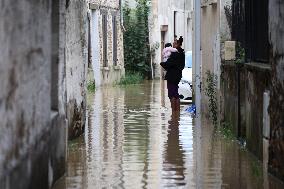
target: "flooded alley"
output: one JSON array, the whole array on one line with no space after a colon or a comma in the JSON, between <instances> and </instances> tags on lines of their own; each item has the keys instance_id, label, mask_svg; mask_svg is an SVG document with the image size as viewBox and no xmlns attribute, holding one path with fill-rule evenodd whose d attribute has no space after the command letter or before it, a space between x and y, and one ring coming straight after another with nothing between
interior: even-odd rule
<instances>
[{"instance_id":1,"label":"flooded alley","mask_svg":"<svg viewBox=\"0 0 284 189\"><path fill-rule=\"evenodd\" d=\"M108 87L97 89L95 93L88 96L88 117L84 136L69 142L68 146L67 167L65 176L56 183L54 189L75 189L122 188L201 188L237 188L250 189L273 188L284 188L277 180L263 173L261 164L248 152L236 142L223 136L218 132L204 119L200 116L193 118L185 109L188 105L181 106L180 116L172 116L169 101L166 95L163 81L147 81L140 85L121 87Z\"/></svg>"}]
</instances>

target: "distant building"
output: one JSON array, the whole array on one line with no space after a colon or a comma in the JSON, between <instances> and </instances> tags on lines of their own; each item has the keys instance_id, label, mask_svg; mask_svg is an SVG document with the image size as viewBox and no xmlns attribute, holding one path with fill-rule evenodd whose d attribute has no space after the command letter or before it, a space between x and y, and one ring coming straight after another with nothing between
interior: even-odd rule
<instances>
[{"instance_id":1,"label":"distant building","mask_svg":"<svg viewBox=\"0 0 284 189\"><path fill-rule=\"evenodd\" d=\"M181 0L177 1L163 0L151 0L151 10L149 18L150 42L151 48L156 49L152 55L152 63L154 66L155 74L154 74L156 78L160 77L162 73L160 65L161 59L161 52L164 47L165 43L173 43L175 34L178 38L182 35L184 39L183 48L187 51L192 50L192 27L193 21L192 23L193 0Z\"/></svg>"},{"instance_id":2,"label":"distant building","mask_svg":"<svg viewBox=\"0 0 284 189\"><path fill-rule=\"evenodd\" d=\"M95 82L96 86L112 84L120 80L120 78L124 76L125 73L124 62L123 35L121 5L121 0L105 0L101 1L97 0L91 0L90 3L91 14L90 17L90 38L91 43L90 48L92 54L91 61L92 68Z\"/></svg>"}]
</instances>

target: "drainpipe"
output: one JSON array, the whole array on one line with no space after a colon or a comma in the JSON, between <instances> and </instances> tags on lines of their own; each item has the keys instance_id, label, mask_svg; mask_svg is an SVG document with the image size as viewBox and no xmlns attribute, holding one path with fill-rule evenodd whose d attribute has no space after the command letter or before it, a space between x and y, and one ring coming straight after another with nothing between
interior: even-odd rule
<instances>
[{"instance_id":1,"label":"drainpipe","mask_svg":"<svg viewBox=\"0 0 284 189\"><path fill-rule=\"evenodd\" d=\"M200 113L201 105L200 101L201 97L201 75L200 71L201 61L201 19L201 5L200 0L194 0L194 44L194 49L193 57L194 55L195 74L195 98L195 102L197 109L196 111L198 116Z\"/></svg>"},{"instance_id":2,"label":"drainpipe","mask_svg":"<svg viewBox=\"0 0 284 189\"><path fill-rule=\"evenodd\" d=\"M195 144L197 153L196 156L196 181L197 185L196 188L204 188L203 185L204 179L203 181L203 172L204 174L203 167L202 157L203 157L201 142L202 131L201 124L201 114L200 116L201 110L201 86L200 82L201 76L200 72L201 58L201 36L200 38L201 32L201 5L200 0L193 0L194 2L194 43L193 54L194 62L193 62L195 69L195 78L192 78L196 81L194 86L195 90L195 96L194 98L196 106L196 117L197 115L196 124L196 139L197 139Z\"/></svg>"},{"instance_id":3,"label":"drainpipe","mask_svg":"<svg viewBox=\"0 0 284 189\"><path fill-rule=\"evenodd\" d=\"M119 0L119 4L120 16L120 24L122 28L122 29L125 33L126 30L124 26L124 17L123 13L122 0Z\"/></svg>"}]
</instances>

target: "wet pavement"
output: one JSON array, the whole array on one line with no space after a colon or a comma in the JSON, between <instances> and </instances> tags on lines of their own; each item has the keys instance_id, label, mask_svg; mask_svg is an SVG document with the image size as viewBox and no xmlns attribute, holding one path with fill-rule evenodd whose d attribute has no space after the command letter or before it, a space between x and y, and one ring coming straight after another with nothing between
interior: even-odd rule
<instances>
[{"instance_id":1,"label":"wet pavement","mask_svg":"<svg viewBox=\"0 0 284 189\"><path fill-rule=\"evenodd\" d=\"M263 173L261 164L248 152L235 141L225 138L210 125L208 121L200 116L194 118L184 110L188 105L182 106L180 116L172 115L169 102L166 96L163 81L149 81L141 85L122 87L110 87L99 89L92 95L88 96L89 104L88 118L85 135L68 143L67 174L55 185L54 189L69 189L128 188L199 188L220 188L239 189L284 188L282 183L270 176Z\"/></svg>"}]
</instances>

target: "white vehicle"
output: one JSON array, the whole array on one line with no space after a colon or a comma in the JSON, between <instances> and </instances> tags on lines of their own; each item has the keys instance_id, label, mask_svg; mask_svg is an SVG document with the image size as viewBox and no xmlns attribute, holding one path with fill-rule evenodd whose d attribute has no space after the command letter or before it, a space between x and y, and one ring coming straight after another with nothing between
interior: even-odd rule
<instances>
[{"instance_id":1,"label":"white vehicle","mask_svg":"<svg viewBox=\"0 0 284 189\"><path fill-rule=\"evenodd\" d=\"M192 101L192 51L187 51L185 54L185 67L182 73L182 78L179 84L179 90L178 90L180 97L181 102L184 103L191 103Z\"/></svg>"}]
</instances>

